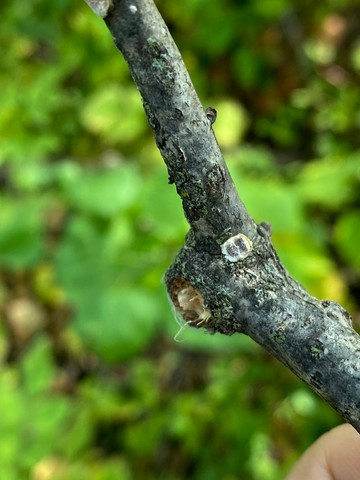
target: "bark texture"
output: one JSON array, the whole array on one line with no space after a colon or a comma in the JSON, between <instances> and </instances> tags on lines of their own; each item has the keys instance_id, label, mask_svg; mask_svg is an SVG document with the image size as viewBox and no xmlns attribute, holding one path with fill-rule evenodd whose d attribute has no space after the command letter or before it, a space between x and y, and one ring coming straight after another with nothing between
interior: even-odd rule
<instances>
[{"instance_id":1,"label":"bark texture","mask_svg":"<svg viewBox=\"0 0 360 480\"><path fill-rule=\"evenodd\" d=\"M190 326L224 334L245 333L265 348L308 384L360 432L360 348L359 335L352 329L350 315L340 306L330 300L318 300L307 293L303 287L290 276L280 262L271 242L271 228L267 223L255 224L238 196L212 130L212 118L207 116L194 89L180 54L152 0L113 0L104 18L116 45L121 51L128 64L134 80L141 94L145 110L168 170L170 183L175 183L177 191L182 199L184 211L190 227L184 246L167 272L165 279L170 298L176 309Z\"/></svg>"}]
</instances>

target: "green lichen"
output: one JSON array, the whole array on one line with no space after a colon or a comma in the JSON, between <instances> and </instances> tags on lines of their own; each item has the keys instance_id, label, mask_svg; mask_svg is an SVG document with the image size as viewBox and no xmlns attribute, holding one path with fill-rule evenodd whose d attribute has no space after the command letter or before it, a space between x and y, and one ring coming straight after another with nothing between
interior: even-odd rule
<instances>
[{"instance_id":1,"label":"green lichen","mask_svg":"<svg viewBox=\"0 0 360 480\"><path fill-rule=\"evenodd\" d=\"M272 336L274 340L277 344L282 344L286 342L287 338L286 334L284 331L280 330L272 334Z\"/></svg>"},{"instance_id":2,"label":"green lichen","mask_svg":"<svg viewBox=\"0 0 360 480\"><path fill-rule=\"evenodd\" d=\"M165 55L163 53L159 58L155 58L152 62L152 67L154 68L170 80L174 80L174 74L170 67L168 63L165 59Z\"/></svg>"},{"instance_id":3,"label":"green lichen","mask_svg":"<svg viewBox=\"0 0 360 480\"><path fill-rule=\"evenodd\" d=\"M320 358L322 353L322 351L318 346L314 345L313 344L310 348L310 353L313 358Z\"/></svg>"},{"instance_id":4,"label":"green lichen","mask_svg":"<svg viewBox=\"0 0 360 480\"><path fill-rule=\"evenodd\" d=\"M154 37L150 37L146 40L149 47L153 47L157 45L157 41Z\"/></svg>"}]
</instances>

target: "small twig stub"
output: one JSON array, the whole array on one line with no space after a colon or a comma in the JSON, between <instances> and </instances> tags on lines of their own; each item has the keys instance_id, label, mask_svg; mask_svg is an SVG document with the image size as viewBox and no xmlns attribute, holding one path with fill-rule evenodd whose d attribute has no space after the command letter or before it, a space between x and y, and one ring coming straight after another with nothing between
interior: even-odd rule
<instances>
[{"instance_id":1,"label":"small twig stub","mask_svg":"<svg viewBox=\"0 0 360 480\"><path fill-rule=\"evenodd\" d=\"M90 7L93 11L95 13L102 18L105 18L107 15L111 6L112 6L112 0L85 0L86 2Z\"/></svg>"},{"instance_id":2,"label":"small twig stub","mask_svg":"<svg viewBox=\"0 0 360 480\"><path fill-rule=\"evenodd\" d=\"M216 109L215 109L211 107L207 107L205 111L206 115L209 120L212 126L215 122L217 117L217 113Z\"/></svg>"}]
</instances>

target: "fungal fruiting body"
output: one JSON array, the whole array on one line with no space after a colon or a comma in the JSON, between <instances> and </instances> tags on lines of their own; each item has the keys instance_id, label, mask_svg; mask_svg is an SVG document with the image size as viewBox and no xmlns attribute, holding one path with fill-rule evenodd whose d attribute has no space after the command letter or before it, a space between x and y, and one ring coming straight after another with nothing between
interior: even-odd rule
<instances>
[{"instance_id":1,"label":"fungal fruiting body","mask_svg":"<svg viewBox=\"0 0 360 480\"><path fill-rule=\"evenodd\" d=\"M244 260L246 258L251 254L253 247L252 241L245 235L240 233L231 237L227 240L221 245L221 251L225 258L230 262L236 262Z\"/></svg>"},{"instance_id":2,"label":"fungal fruiting body","mask_svg":"<svg viewBox=\"0 0 360 480\"><path fill-rule=\"evenodd\" d=\"M190 286L184 288L178 292L178 302L180 307L183 312L191 313L195 317L192 321L195 325L200 325L207 322L211 318L211 314L209 310L204 307L204 301L199 291Z\"/></svg>"},{"instance_id":3,"label":"fungal fruiting body","mask_svg":"<svg viewBox=\"0 0 360 480\"><path fill-rule=\"evenodd\" d=\"M185 322L194 326L199 326L210 321L211 317L211 311L205 307L204 299L199 290L195 288L187 281L183 279L175 279L172 284L169 290L170 297L177 313L179 313Z\"/></svg>"}]
</instances>

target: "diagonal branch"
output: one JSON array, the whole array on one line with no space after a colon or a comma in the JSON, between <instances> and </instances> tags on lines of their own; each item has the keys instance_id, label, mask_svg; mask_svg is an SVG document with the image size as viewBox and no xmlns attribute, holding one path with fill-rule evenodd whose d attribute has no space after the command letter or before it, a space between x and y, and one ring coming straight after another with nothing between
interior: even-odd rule
<instances>
[{"instance_id":1,"label":"diagonal branch","mask_svg":"<svg viewBox=\"0 0 360 480\"><path fill-rule=\"evenodd\" d=\"M213 333L218 332L229 335L238 332L247 334L264 347L308 384L360 432L360 338L352 328L349 314L340 306L328 300L320 301L309 295L299 283L292 279L280 262L271 242L271 228L267 223L256 224L239 199L211 128L212 119L206 115L195 91L177 48L152 0L95 0L86 0L99 15L103 16L116 44L126 60L143 100L144 107L169 173L169 181L174 183L183 203L184 212L191 227L184 246L166 274L166 284L172 303L188 324L198 328L202 327Z\"/></svg>"}]
</instances>

